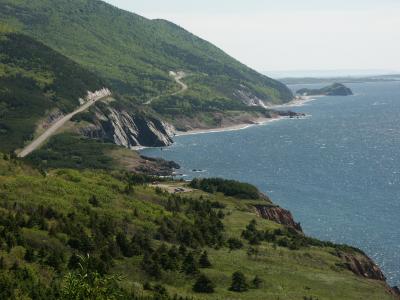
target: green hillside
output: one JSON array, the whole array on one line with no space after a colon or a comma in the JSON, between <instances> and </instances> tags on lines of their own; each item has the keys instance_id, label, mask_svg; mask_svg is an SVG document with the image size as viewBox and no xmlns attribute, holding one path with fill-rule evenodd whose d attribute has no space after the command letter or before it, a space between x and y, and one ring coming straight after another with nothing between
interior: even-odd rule
<instances>
[{"instance_id":1,"label":"green hillside","mask_svg":"<svg viewBox=\"0 0 400 300\"><path fill-rule=\"evenodd\" d=\"M94 91L104 86L104 82L95 75L59 53L23 34L7 32L3 31L0 36L0 150L8 152L23 146L24 142L31 139L40 119L56 109L64 113L69 112L79 105L78 99L85 96L88 90Z\"/></svg>"},{"instance_id":2,"label":"green hillside","mask_svg":"<svg viewBox=\"0 0 400 300\"><path fill-rule=\"evenodd\" d=\"M224 194L194 190L180 182L159 182L157 187L150 185L154 178L117 171L101 171L57 169L42 173L0 154L0 299L217 299L348 299L393 299L384 282L356 276L346 268L338 253L346 253L355 257L364 257L359 250L311 239L278 224L258 217L254 211L254 205L271 205L266 198L254 199L253 187L230 181L213 180L198 184L204 189L222 190ZM186 189L184 194L170 194L162 188L174 189L178 187ZM248 199L241 199L242 195L249 195ZM177 293L180 297L170 298Z\"/></svg>"},{"instance_id":3,"label":"green hillside","mask_svg":"<svg viewBox=\"0 0 400 300\"><path fill-rule=\"evenodd\" d=\"M19 29L107 79L114 91L132 96L132 100L143 103L152 98L176 90L176 85L169 75L169 71L182 70L190 74L191 82L196 87L195 91L188 89L188 96L195 101L208 101L206 105L196 105L197 110L203 107L210 109L243 108L242 99L238 90L242 90L249 94L272 103L286 102L292 99L292 92L284 85L258 73L235 60L213 45L197 37L176 25L164 20L149 20L140 16L118 9L99 0L0 0L0 19ZM168 113L163 109L165 99L171 109L181 106L183 100L176 96L170 96L153 103L154 108L161 113ZM185 101L185 105L191 105L191 101ZM214 107L214 101L219 103Z\"/></svg>"}]
</instances>

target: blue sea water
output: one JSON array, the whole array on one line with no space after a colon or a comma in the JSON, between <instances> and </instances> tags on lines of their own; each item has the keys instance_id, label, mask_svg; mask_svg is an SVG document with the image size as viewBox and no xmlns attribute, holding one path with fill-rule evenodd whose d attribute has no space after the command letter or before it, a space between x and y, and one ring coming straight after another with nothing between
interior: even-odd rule
<instances>
[{"instance_id":1,"label":"blue sea water","mask_svg":"<svg viewBox=\"0 0 400 300\"><path fill-rule=\"evenodd\" d=\"M182 171L188 178L199 177L220 177L236 179L254 184L271 197L275 203L292 211L296 219L300 221L306 234L322 239L340 243L345 243L361 248L378 263L393 286L400 283L400 82L382 82L353 84L348 85L356 95L348 97L323 97L299 107L291 107L292 111L308 113L310 117L303 119L286 119L237 131L192 135L177 137L174 145L161 151L160 149L144 149L141 154L177 161L182 167ZM202 173L195 173L193 169L206 170ZM293 90L303 86L292 86Z\"/></svg>"}]
</instances>

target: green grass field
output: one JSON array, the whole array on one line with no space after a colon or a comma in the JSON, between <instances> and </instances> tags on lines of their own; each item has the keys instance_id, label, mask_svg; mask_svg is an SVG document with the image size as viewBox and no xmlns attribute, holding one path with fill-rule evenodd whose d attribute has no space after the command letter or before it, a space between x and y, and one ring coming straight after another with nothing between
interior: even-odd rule
<instances>
[{"instance_id":1,"label":"green grass field","mask_svg":"<svg viewBox=\"0 0 400 300\"><path fill-rule=\"evenodd\" d=\"M114 245L114 233L123 232L129 235L142 230L155 237L162 219L181 220L190 225L196 216L189 212L190 203L209 201L218 203L224 214L222 235L225 240L232 237L239 239L245 244L242 249L230 251L224 243L219 246L200 246L193 250L195 254L207 249L212 267L199 270L207 276L217 285L213 294L196 294L191 290L197 276L190 276L178 271L161 271L161 276L157 279L146 273L141 266L143 255L125 257L117 248L107 273L122 275L120 286L139 295L151 295L152 292L142 290L145 282L162 284L171 295L191 296L195 299L300 299L311 297L306 299L394 299L387 291L384 282L358 277L341 266L341 260L335 253L335 249L330 247L302 247L297 251L268 242L263 242L257 246L258 254L249 256L247 252L250 246L247 241L241 238L241 234L251 220L256 219L257 229L270 231L283 227L279 224L257 217L252 205L263 203L269 204L267 200L245 200L194 190L174 198L162 190L143 184L138 184L139 180L119 171L102 171L55 169L45 175L17 161L0 159L0 228L4 228L5 220L10 214L18 218L18 233L23 241L10 244L4 234L0 235L1 276L14 278L12 266L16 263L21 268L29 268L42 289L55 289L59 280L69 271L68 260L72 253L81 252L70 246L76 225L97 246L89 251L94 258L99 255L104 244L96 233L100 224L113 224L103 230L111 232L109 237L105 236L107 246ZM242 271L250 282L257 274L263 281L259 289L251 288L246 292L240 293L229 291L231 276L234 271ZM49 262L48 253L62 252L62 259L55 265ZM171 200L181 201L179 210L170 210ZM35 260L26 261L26 252L32 248ZM26 296L30 295L29 287L18 286L19 291ZM44 211L44 218L32 218L39 211ZM161 246L162 240L153 239L153 247ZM165 240L166 245L174 245L173 240ZM175 187L186 183L172 182ZM95 203L88 201L95 196ZM129 182L136 183L130 186Z\"/></svg>"}]
</instances>

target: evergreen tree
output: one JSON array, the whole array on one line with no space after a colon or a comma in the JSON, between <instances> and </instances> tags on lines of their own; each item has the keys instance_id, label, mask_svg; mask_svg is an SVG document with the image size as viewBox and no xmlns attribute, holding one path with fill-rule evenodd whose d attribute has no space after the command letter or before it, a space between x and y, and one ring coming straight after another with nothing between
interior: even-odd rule
<instances>
[{"instance_id":1,"label":"evergreen tree","mask_svg":"<svg viewBox=\"0 0 400 300\"><path fill-rule=\"evenodd\" d=\"M147 281L146 281L143 286L143 289L149 291L153 290L153 287L151 283Z\"/></svg>"},{"instance_id":2,"label":"evergreen tree","mask_svg":"<svg viewBox=\"0 0 400 300\"><path fill-rule=\"evenodd\" d=\"M99 207L100 206L100 202L99 201L95 195L94 195L90 197L88 201L91 205L95 207Z\"/></svg>"},{"instance_id":3,"label":"evergreen tree","mask_svg":"<svg viewBox=\"0 0 400 300\"><path fill-rule=\"evenodd\" d=\"M27 248L24 256L24 259L28 262L33 262L35 259L34 251L33 249L29 247L28 250Z\"/></svg>"},{"instance_id":4,"label":"evergreen tree","mask_svg":"<svg viewBox=\"0 0 400 300\"><path fill-rule=\"evenodd\" d=\"M257 289L260 288L263 282L263 281L257 274L254 279L253 278L252 283L253 287Z\"/></svg>"},{"instance_id":5,"label":"evergreen tree","mask_svg":"<svg viewBox=\"0 0 400 300\"><path fill-rule=\"evenodd\" d=\"M59 271L61 271L62 266L64 262L64 254L61 252L57 252L53 250L47 258L45 262L48 265L54 268Z\"/></svg>"},{"instance_id":6,"label":"evergreen tree","mask_svg":"<svg viewBox=\"0 0 400 300\"><path fill-rule=\"evenodd\" d=\"M192 253L189 253L185 258L182 265L182 270L185 274L190 275L194 275L198 273L198 269L196 263L196 262Z\"/></svg>"},{"instance_id":7,"label":"evergreen tree","mask_svg":"<svg viewBox=\"0 0 400 300\"><path fill-rule=\"evenodd\" d=\"M79 264L81 260L81 258L77 255L75 253L71 255L68 262L68 269L74 270L75 269L79 268Z\"/></svg>"},{"instance_id":8,"label":"evergreen tree","mask_svg":"<svg viewBox=\"0 0 400 300\"><path fill-rule=\"evenodd\" d=\"M237 250L242 248L243 246L243 242L236 238L229 238L227 242L228 244L228 246L231 251L233 250Z\"/></svg>"},{"instance_id":9,"label":"evergreen tree","mask_svg":"<svg viewBox=\"0 0 400 300\"><path fill-rule=\"evenodd\" d=\"M171 271L172 270L177 270L179 267L180 255L178 250L176 246L175 245L169 249L168 254L170 266Z\"/></svg>"},{"instance_id":10,"label":"evergreen tree","mask_svg":"<svg viewBox=\"0 0 400 300\"><path fill-rule=\"evenodd\" d=\"M4 258L2 255L0 258L0 269L2 270L6 268L5 261L4 262Z\"/></svg>"},{"instance_id":11,"label":"evergreen tree","mask_svg":"<svg viewBox=\"0 0 400 300\"><path fill-rule=\"evenodd\" d=\"M139 212L137 208L135 208L134 211L134 216L137 217L139 216Z\"/></svg>"},{"instance_id":12,"label":"evergreen tree","mask_svg":"<svg viewBox=\"0 0 400 300\"><path fill-rule=\"evenodd\" d=\"M201 274L197 279L194 285L193 286L193 291L199 293L213 293L214 291L215 286L209 278L203 274Z\"/></svg>"},{"instance_id":13,"label":"evergreen tree","mask_svg":"<svg viewBox=\"0 0 400 300\"><path fill-rule=\"evenodd\" d=\"M183 257L185 257L187 254L187 248L183 245L182 244L180 245L178 250L180 255Z\"/></svg>"},{"instance_id":14,"label":"evergreen tree","mask_svg":"<svg viewBox=\"0 0 400 300\"><path fill-rule=\"evenodd\" d=\"M144 271L145 270L147 274L157 279L161 279L162 275L162 270L157 258L155 257L149 257L149 254L145 253L142 263L142 267Z\"/></svg>"},{"instance_id":15,"label":"evergreen tree","mask_svg":"<svg viewBox=\"0 0 400 300\"><path fill-rule=\"evenodd\" d=\"M229 290L236 292L244 292L248 290L248 284L247 284L245 275L242 272L238 271L232 274L232 282L231 286Z\"/></svg>"},{"instance_id":16,"label":"evergreen tree","mask_svg":"<svg viewBox=\"0 0 400 300\"><path fill-rule=\"evenodd\" d=\"M116 237L116 241L124 257L132 257L133 255L134 254L126 237L123 233L118 233Z\"/></svg>"},{"instance_id":17,"label":"evergreen tree","mask_svg":"<svg viewBox=\"0 0 400 300\"><path fill-rule=\"evenodd\" d=\"M208 258L208 253L205 251L204 251L201 256L199 260L199 264L201 268L208 268L212 266L212 265Z\"/></svg>"},{"instance_id":18,"label":"evergreen tree","mask_svg":"<svg viewBox=\"0 0 400 300\"><path fill-rule=\"evenodd\" d=\"M257 258L259 254L259 250L258 248L250 247L249 248L247 251L247 255L250 257L255 256L253 257Z\"/></svg>"}]
</instances>

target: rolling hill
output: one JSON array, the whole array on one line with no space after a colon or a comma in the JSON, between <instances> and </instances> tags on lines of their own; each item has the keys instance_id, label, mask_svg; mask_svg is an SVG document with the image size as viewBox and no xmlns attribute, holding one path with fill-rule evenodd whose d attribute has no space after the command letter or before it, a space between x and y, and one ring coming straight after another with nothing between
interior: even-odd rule
<instances>
[{"instance_id":1,"label":"rolling hill","mask_svg":"<svg viewBox=\"0 0 400 300\"><path fill-rule=\"evenodd\" d=\"M48 172L40 172L6 155L0 155L0 299L102 299L170 300L175 299L288 299L368 299L373 300L396 299L394 294L387 285L381 272L360 250L347 246L320 241L304 236L299 226L267 215L281 214L291 221L291 214L273 204L253 186L232 181L210 179L188 185L182 182L157 179L121 171L55 169ZM232 274L238 271L242 272L240 288L232 288Z\"/></svg>"}]
</instances>

